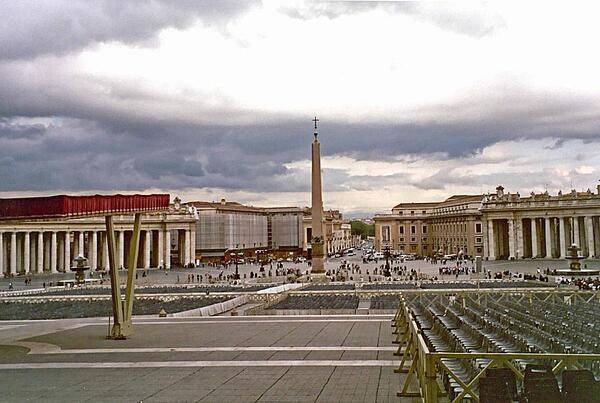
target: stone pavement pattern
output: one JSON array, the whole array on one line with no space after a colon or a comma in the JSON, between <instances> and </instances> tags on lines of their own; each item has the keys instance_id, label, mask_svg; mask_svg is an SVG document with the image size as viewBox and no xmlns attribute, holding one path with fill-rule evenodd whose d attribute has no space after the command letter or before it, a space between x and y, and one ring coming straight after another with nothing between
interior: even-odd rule
<instances>
[{"instance_id":1,"label":"stone pavement pattern","mask_svg":"<svg viewBox=\"0 0 600 403\"><path fill-rule=\"evenodd\" d=\"M375 402L400 401L395 395L400 387L400 376L392 371L397 365L389 315L373 316L352 315L344 316L258 317L167 318L163 319L136 318L134 337L123 341L105 340L106 324L103 319L4 322L0 323L0 400L10 402L38 401L53 402L88 401L133 402L193 401L210 402Z\"/></svg>"}]
</instances>

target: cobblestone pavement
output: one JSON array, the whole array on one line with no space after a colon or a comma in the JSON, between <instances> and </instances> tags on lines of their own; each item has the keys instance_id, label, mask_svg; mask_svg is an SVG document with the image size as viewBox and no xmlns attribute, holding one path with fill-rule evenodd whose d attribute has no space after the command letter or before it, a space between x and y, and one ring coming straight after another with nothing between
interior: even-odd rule
<instances>
[{"instance_id":1,"label":"cobblestone pavement","mask_svg":"<svg viewBox=\"0 0 600 403\"><path fill-rule=\"evenodd\" d=\"M207 283L209 274L216 279L221 272L225 276L234 274L235 268L231 266L227 269L206 266L192 269L175 268L168 270L149 269L147 277L138 276L135 284L142 285L167 284L187 284L187 276L193 273L196 279L198 275L202 275L203 283ZM483 268L492 272L508 270L513 273L524 273L535 274L538 270L567 268L569 263L565 260L555 259L550 260L538 259L526 259L515 261L489 261L483 262ZM24 282L25 276L19 276L11 278L0 278L0 291L6 291L11 281L15 290L41 288L44 282L48 286L51 282L55 284L59 279L74 279L74 273L59 273L55 274L38 274L30 276L32 283L26 286ZM423 274L437 276L441 280L456 280L455 276L438 276L438 270L441 264L432 264L423 260L417 260L393 263L393 266L406 266L408 270L413 269ZM357 264L361 267L362 275L353 275L353 281L367 281L370 274L373 281L381 277L373 275L373 269L382 265L386 261L363 263L359 256L355 256L348 259L348 263ZM259 269L258 265L245 264L238 267L241 278L240 283L250 284L255 283L257 279L250 279L250 272L257 273ZM297 264L287 262L283 262L285 268L296 268L303 272L310 269L306 262ZM341 263L342 258L331 258L326 260L325 265L326 269L336 269ZM582 260L582 265L592 268L600 267L600 260L596 259ZM260 281L275 282L283 282L285 277L268 277L268 266L264 276ZM124 285L126 277L125 271L121 271L121 280ZM468 279L467 275L460 275L457 279ZM447 266L455 265L455 262L448 262ZM94 278L99 278L99 274L95 274ZM193 284L199 284L195 280Z\"/></svg>"},{"instance_id":2,"label":"cobblestone pavement","mask_svg":"<svg viewBox=\"0 0 600 403\"><path fill-rule=\"evenodd\" d=\"M0 322L0 380L1 400L9 402L39 401L52 402L88 401L133 402L193 401L210 402L283 402L376 402L401 401L395 396L400 386L400 376L392 371L399 363L393 355L392 332L389 315L352 315L348 316L242 317L222 317L177 319L135 318L135 334L125 341L105 340L106 324L99 319Z\"/></svg>"}]
</instances>

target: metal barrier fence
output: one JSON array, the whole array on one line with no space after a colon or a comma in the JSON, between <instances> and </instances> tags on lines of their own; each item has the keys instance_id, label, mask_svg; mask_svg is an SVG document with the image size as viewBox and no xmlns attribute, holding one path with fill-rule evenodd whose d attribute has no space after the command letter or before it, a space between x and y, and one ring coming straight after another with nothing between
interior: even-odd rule
<instances>
[{"instance_id":1,"label":"metal barrier fence","mask_svg":"<svg viewBox=\"0 0 600 403\"><path fill-rule=\"evenodd\" d=\"M494 352L439 352L431 351L417 322L416 317L409 306L408 298L417 298L430 304L444 297L451 297L464 305L468 298L486 298L488 294L500 294L499 298L506 298L510 295L532 302L539 301L557 300L567 304L596 302L600 300L600 292L584 292L557 290L553 292L533 290L524 290L505 292L498 290L480 291L482 290L452 292L436 290L423 292L419 295L413 294L400 296L400 303L392 322L393 332L396 336L394 343L399 345L395 355L402 357L399 366L394 372L405 374L401 389L397 394L400 397L420 397L424 403L443 401L460 402L464 400L479 402L478 382L488 368L509 368L515 375L518 382L522 382L524 378L524 362L540 362L551 365L553 374L557 375L565 369L583 369L592 365L597 369L600 362L600 354L533 353L527 352L502 353ZM467 380L460 377L456 368L448 364L448 360L461 360L473 363L480 363L473 375ZM459 392L455 395L449 395L443 385L444 375L456 385ZM418 381L418 389L414 388L414 380Z\"/></svg>"}]
</instances>

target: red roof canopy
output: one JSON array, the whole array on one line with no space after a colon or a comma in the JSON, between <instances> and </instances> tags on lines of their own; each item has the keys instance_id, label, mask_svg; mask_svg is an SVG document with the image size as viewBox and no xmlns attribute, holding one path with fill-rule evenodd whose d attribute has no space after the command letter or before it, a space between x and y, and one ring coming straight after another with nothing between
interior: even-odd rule
<instances>
[{"instance_id":1,"label":"red roof canopy","mask_svg":"<svg viewBox=\"0 0 600 403\"><path fill-rule=\"evenodd\" d=\"M46 218L63 217L75 217L97 215L154 211L168 209L170 200L170 194L124 195L112 195L73 196L63 195L43 197L0 199L0 219Z\"/></svg>"}]
</instances>

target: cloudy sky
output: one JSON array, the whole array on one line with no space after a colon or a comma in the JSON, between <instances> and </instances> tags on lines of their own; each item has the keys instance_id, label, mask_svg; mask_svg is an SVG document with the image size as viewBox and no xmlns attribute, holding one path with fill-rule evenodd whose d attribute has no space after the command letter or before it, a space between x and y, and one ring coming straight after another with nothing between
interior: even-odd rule
<instances>
[{"instance_id":1,"label":"cloudy sky","mask_svg":"<svg viewBox=\"0 0 600 403\"><path fill-rule=\"evenodd\" d=\"M389 211L398 202L443 200L453 194L489 192L502 183L509 192L551 191L594 188L600 178L600 28L594 3L547 2L443 3L252 1L104 1L2 1L0 11L0 197L68 193L166 191L185 200L217 200L223 197L254 205L308 205L310 201L310 149L313 115L319 116L323 158L324 204L352 215Z\"/></svg>"}]
</instances>

